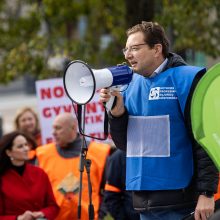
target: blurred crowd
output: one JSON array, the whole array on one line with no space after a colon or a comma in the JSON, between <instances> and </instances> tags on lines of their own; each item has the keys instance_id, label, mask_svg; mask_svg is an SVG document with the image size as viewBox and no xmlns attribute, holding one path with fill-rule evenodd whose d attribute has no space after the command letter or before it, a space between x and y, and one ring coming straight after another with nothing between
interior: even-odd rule
<instances>
[{"instance_id":1,"label":"blurred crowd","mask_svg":"<svg viewBox=\"0 0 220 220\"><path fill-rule=\"evenodd\" d=\"M59 220L80 219L97 219L101 220L109 217L112 219L139 219L139 216L132 207L131 193L125 191L125 153L109 144L85 140L78 132L78 128L77 119L70 113L63 113L58 115L54 120L52 125L54 142L42 145L41 130L37 113L30 107L25 107L16 110L14 118L14 131L1 135L0 143L0 219L17 219L21 220L36 219L55 219Z\"/></svg>"},{"instance_id":2,"label":"blurred crowd","mask_svg":"<svg viewBox=\"0 0 220 220\"><path fill-rule=\"evenodd\" d=\"M54 219L58 220L81 219L95 219L136 220L140 219L138 214L134 209L132 205L132 197L131 192L125 190L126 156L125 152L109 144L92 141L86 141L78 132L78 128L77 119L70 113L63 113L57 116L52 123L54 142L43 145L41 137L41 130L37 113L30 107L25 107L17 110L14 119L14 131L3 135L0 140L0 219L28 219ZM215 200L220 199L220 192L215 195ZM84 172L80 172L79 166L83 166ZM79 164L83 159L83 165Z\"/></svg>"}]
</instances>

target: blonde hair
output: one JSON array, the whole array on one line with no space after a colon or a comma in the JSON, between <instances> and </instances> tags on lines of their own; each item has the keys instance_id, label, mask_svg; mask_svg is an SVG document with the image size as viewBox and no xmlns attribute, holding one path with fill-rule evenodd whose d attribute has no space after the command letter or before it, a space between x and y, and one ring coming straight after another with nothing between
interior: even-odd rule
<instances>
[{"instance_id":1,"label":"blonde hair","mask_svg":"<svg viewBox=\"0 0 220 220\"><path fill-rule=\"evenodd\" d=\"M15 128L16 130L20 130L19 121L20 117L26 112L31 112L33 115L36 121L36 130L39 130L39 121L37 113L30 107L24 107L20 109L18 109L18 112L17 110L16 115L14 121Z\"/></svg>"}]
</instances>

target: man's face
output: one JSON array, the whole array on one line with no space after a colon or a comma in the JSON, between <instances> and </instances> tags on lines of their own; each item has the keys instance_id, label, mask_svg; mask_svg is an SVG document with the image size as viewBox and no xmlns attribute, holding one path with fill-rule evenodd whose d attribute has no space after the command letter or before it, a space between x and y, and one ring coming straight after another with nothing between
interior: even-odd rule
<instances>
[{"instance_id":1,"label":"man's face","mask_svg":"<svg viewBox=\"0 0 220 220\"><path fill-rule=\"evenodd\" d=\"M57 118L54 120L53 127L53 134L56 144L61 147L64 147L69 143L73 141L77 134L77 132L74 126L70 124L71 123L61 118Z\"/></svg>"},{"instance_id":2,"label":"man's face","mask_svg":"<svg viewBox=\"0 0 220 220\"><path fill-rule=\"evenodd\" d=\"M156 66L155 61L156 57L155 56L155 52L156 52L154 48L150 48L145 42L144 40L144 36L142 32L137 32L128 36L125 49L126 48L127 49L124 55L125 55L125 59L129 62L134 72L138 73L145 76L150 76L157 67Z\"/></svg>"}]
</instances>

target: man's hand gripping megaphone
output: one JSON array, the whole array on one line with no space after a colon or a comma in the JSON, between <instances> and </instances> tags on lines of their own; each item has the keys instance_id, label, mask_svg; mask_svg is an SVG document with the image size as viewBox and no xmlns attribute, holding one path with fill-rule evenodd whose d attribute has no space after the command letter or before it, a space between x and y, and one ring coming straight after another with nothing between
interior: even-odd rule
<instances>
[{"instance_id":1,"label":"man's hand gripping megaphone","mask_svg":"<svg viewBox=\"0 0 220 220\"><path fill-rule=\"evenodd\" d=\"M118 88L104 88L100 90L100 100L106 107L111 113L113 116L118 117L122 115L125 111L123 98Z\"/></svg>"},{"instance_id":2,"label":"man's hand gripping megaphone","mask_svg":"<svg viewBox=\"0 0 220 220\"><path fill-rule=\"evenodd\" d=\"M118 86L113 86L108 88L104 88L100 90L100 102L101 102L105 105L106 109L110 111L112 115L116 117L120 117L125 111L123 98L120 92L123 85L116 85ZM116 65L118 66L122 65L126 65L125 61L124 63Z\"/></svg>"}]
</instances>

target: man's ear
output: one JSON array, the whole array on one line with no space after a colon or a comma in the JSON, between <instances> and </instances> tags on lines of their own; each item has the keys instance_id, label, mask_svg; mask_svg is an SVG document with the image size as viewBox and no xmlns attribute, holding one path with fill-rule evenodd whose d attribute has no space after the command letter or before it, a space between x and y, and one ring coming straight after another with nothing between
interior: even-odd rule
<instances>
[{"instance_id":1,"label":"man's ear","mask_svg":"<svg viewBox=\"0 0 220 220\"><path fill-rule=\"evenodd\" d=\"M155 57L158 57L162 55L162 45L160 44L155 44L154 47L155 53Z\"/></svg>"}]
</instances>

